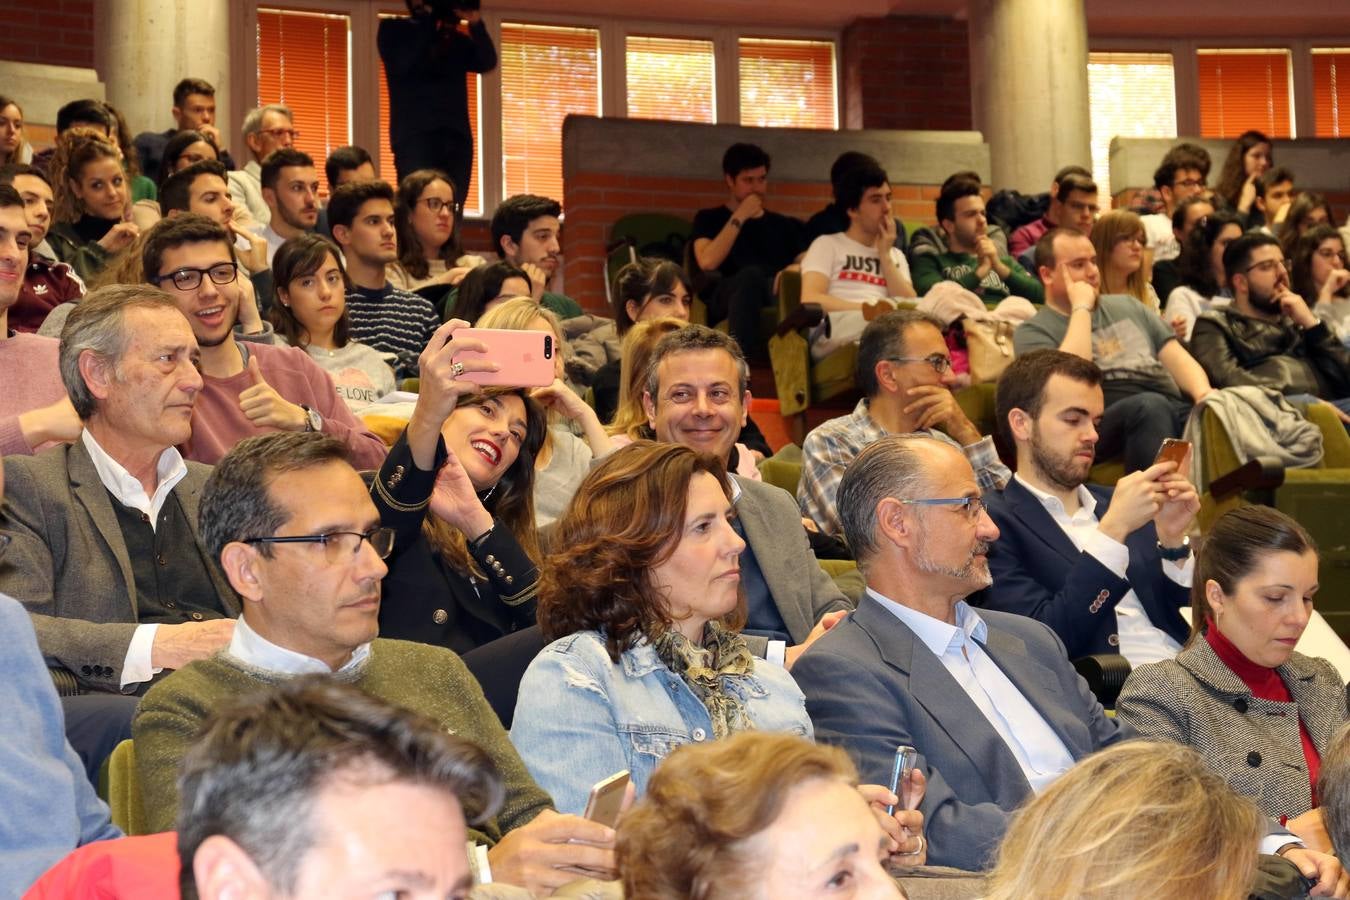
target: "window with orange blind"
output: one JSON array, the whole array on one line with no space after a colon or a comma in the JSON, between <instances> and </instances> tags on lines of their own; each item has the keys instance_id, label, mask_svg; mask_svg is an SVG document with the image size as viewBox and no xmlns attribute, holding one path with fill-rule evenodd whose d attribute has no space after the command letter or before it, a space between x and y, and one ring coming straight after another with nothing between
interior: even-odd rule
<instances>
[{"instance_id":1,"label":"window with orange blind","mask_svg":"<svg viewBox=\"0 0 1350 900\"><path fill-rule=\"evenodd\" d=\"M714 123L716 118L715 65L713 41L708 40L629 35L626 39L626 66L627 112L628 117L707 123Z\"/></svg>"},{"instance_id":2,"label":"window with orange blind","mask_svg":"<svg viewBox=\"0 0 1350 900\"><path fill-rule=\"evenodd\" d=\"M504 197L526 192L563 200L561 147L563 122L568 114L601 115L601 103L599 30L594 29L502 22L499 53L501 96L502 169Z\"/></svg>"},{"instance_id":3,"label":"window with orange blind","mask_svg":"<svg viewBox=\"0 0 1350 900\"><path fill-rule=\"evenodd\" d=\"M767 127L838 128L835 47L832 42L782 39L740 38L738 50L741 125Z\"/></svg>"},{"instance_id":4,"label":"window with orange blind","mask_svg":"<svg viewBox=\"0 0 1350 900\"><path fill-rule=\"evenodd\" d=\"M481 78L479 74L471 72L466 74L466 88L468 99L469 120L475 143L473 163L464 211L466 215L475 216L482 214L483 204L480 180L480 172L482 161L482 142L479 128L482 101L481 92ZM377 63L379 86L379 147L376 156L378 170L382 179L396 186L402 174L397 171L389 137L389 125L390 109L384 66ZM379 18L395 18L396 16L381 14Z\"/></svg>"},{"instance_id":5,"label":"window with orange blind","mask_svg":"<svg viewBox=\"0 0 1350 900\"><path fill-rule=\"evenodd\" d=\"M1248 130L1259 130L1273 137L1293 137L1291 54L1287 49L1198 49L1197 54L1201 137L1234 138Z\"/></svg>"},{"instance_id":6,"label":"window with orange blind","mask_svg":"<svg viewBox=\"0 0 1350 900\"><path fill-rule=\"evenodd\" d=\"M1350 136L1350 48L1315 48L1311 50L1313 79L1314 127L1316 137L1341 137ZM1341 100L1348 105L1342 109ZM1344 98L1340 96L1342 92L1346 94Z\"/></svg>"},{"instance_id":7,"label":"window with orange blind","mask_svg":"<svg viewBox=\"0 0 1350 900\"><path fill-rule=\"evenodd\" d=\"M298 10L260 7L257 11L257 35L258 105L283 104L292 109L294 126L300 133L294 146L310 155L320 170L330 150L351 143L350 119L349 16Z\"/></svg>"}]
</instances>

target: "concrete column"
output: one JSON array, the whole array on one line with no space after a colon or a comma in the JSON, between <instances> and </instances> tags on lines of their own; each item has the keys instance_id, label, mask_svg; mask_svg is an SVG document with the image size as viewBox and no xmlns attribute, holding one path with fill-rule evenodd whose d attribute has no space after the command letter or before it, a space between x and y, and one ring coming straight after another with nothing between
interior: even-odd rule
<instances>
[{"instance_id":1,"label":"concrete column","mask_svg":"<svg viewBox=\"0 0 1350 900\"><path fill-rule=\"evenodd\" d=\"M95 10L96 67L107 88L107 99L126 117L133 134L148 130L162 131L175 125L171 113L173 88L183 77L203 78L216 88L217 126L226 144L238 158L236 129L230 119L230 0L99 0Z\"/></svg>"},{"instance_id":2,"label":"concrete column","mask_svg":"<svg viewBox=\"0 0 1350 900\"><path fill-rule=\"evenodd\" d=\"M1046 191L1058 169L1071 163L1091 167L1087 33L1083 0L969 0L969 26L974 124L990 145L993 187L1032 192Z\"/></svg>"}]
</instances>

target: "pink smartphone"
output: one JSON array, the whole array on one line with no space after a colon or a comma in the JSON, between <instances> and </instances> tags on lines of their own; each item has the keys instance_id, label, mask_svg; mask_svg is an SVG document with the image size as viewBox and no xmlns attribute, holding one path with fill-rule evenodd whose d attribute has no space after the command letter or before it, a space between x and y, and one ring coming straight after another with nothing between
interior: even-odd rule
<instances>
[{"instance_id":1,"label":"pink smartphone","mask_svg":"<svg viewBox=\"0 0 1350 900\"><path fill-rule=\"evenodd\" d=\"M465 336L480 341L487 347L485 352L465 351L455 354L456 361L482 357L495 362L501 367L495 372L465 371L461 379L486 386L535 387L551 385L555 376L555 355L560 352L553 335L547 332L471 328L458 332Z\"/></svg>"}]
</instances>

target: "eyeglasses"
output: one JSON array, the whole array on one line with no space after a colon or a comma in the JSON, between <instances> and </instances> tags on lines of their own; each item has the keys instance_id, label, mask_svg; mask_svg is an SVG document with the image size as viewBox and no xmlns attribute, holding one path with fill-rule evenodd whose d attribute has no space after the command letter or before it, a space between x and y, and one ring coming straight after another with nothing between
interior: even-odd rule
<instances>
[{"instance_id":1,"label":"eyeglasses","mask_svg":"<svg viewBox=\"0 0 1350 900\"><path fill-rule=\"evenodd\" d=\"M938 506L953 506L963 509L969 518L973 520L978 518L981 512L987 508L982 497L975 496L971 497L925 499L902 499L898 501L907 505Z\"/></svg>"},{"instance_id":2,"label":"eyeglasses","mask_svg":"<svg viewBox=\"0 0 1350 900\"><path fill-rule=\"evenodd\" d=\"M1343 261L1346 259L1346 252L1329 248L1316 249L1316 254L1321 257L1328 260L1335 259L1339 259Z\"/></svg>"},{"instance_id":3,"label":"eyeglasses","mask_svg":"<svg viewBox=\"0 0 1350 900\"><path fill-rule=\"evenodd\" d=\"M1142 247L1146 245L1147 241L1145 236L1140 234L1133 234L1129 235L1121 235L1116 240L1116 244L1135 243Z\"/></svg>"},{"instance_id":4,"label":"eyeglasses","mask_svg":"<svg viewBox=\"0 0 1350 900\"><path fill-rule=\"evenodd\" d=\"M1192 178L1174 182L1172 186L1194 189L1207 187L1205 179L1196 179Z\"/></svg>"},{"instance_id":5,"label":"eyeglasses","mask_svg":"<svg viewBox=\"0 0 1350 900\"><path fill-rule=\"evenodd\" d=\"M381 560L388 558L393 549L395 534L393 528L377 527L365 532L353 532L339 531L313 535L260 537L245 539L243 543L252 545L259 544L287 544L316 543L324 546L328 563L337 564L350 560L358 555L363 541L368 541Z\"/></svg>"},{"instance_id":6,"label":"eyeglasses","mask_svg":"<svg viewBox=\"0 0 1350 900\"><path fill-rule=\"evenodd\" d=\"M233 262L219 263L207 268L182 267L167 274L148 279L157 285L171 280L175 288L182 291L196 290L201 284L203 275L209 275L211 281L218 285L226 285L235 281L237 274L237 264Z\"/></svg>"},{"instance_id":7,"label":"eyeglasses","mask_svg":"<svg viewBox=\"0 0 1350 900\"><path fill-rule=\"evenodd\" d=\"M888 362L903 363L914 362L925 363L931 366L938 375L944 374L953 366L950 358L944 355L936 353L926 357L895 357L887 358Z\"/></svg>"},{"instance_id":8,"label":"eyeglasses","mask_svg":"<svg viewBox=\"0 0 1350 900\"><path fill-rule=\"evenodd\" d=\"M1259 270L1263 272L1271 272L1276 269L1287 270L1286 262L1283 260L1267 260L1250 265L1244 271L1244 273L1249 273L1254 270Z\"/></svg>"},{"instance_id":9,"label":"eyeglasses","mask_svg":"<svg viewBox=\"0 0 1350 900\"><path fill-rule=\"evenodd\" d=\"M300 134L299 130L292 128L276 128L272 129L260 129L260 133L269 135L273 138L277 140L287 137L293 141L299 138Z\"/></svg>"},{"instance_id":10,"label":"eyeglasses","mask_svg":"<svg viewBox=\"0 0 1350 900\"><path fill-rule=\"evenodd\" d=\"M427 197L419 200L418 203L424 204L433 214L439 213L443 209L453 209L453 201L447 201L437 197Z\"/></svg>"}]
</instances>

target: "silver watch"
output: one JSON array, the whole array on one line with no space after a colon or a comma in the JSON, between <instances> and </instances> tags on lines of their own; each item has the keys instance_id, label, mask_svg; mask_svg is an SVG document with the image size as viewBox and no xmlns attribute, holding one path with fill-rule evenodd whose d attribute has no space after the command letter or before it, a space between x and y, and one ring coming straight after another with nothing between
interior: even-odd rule
<instances>
[{"instance_id":1,"label":"silver watch","mask_svg":"<svg viewBox=\"0 0 1350 900\"><path fill-rule=\"evenodd\" d=\"M308 432L321 432L323 424L323 419L317 411L306 405L300 405L306 416L306 425L305 430Z\"/></svg>"}]
</instances>

